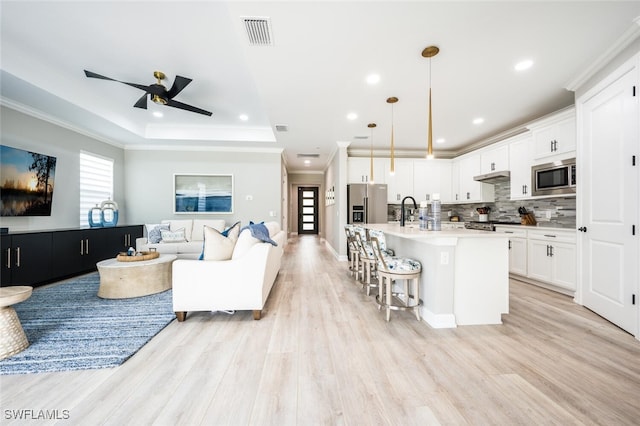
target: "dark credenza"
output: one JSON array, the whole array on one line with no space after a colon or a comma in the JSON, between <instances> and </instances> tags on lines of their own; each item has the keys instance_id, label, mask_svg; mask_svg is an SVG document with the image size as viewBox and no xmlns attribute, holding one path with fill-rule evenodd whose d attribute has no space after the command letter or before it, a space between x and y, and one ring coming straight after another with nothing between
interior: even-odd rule
<instances>
[{"instance_id":1,"label":"dark credenza","mask_svg":"<svg viewBox=\"0 0 640 426\"><path fill-rule=\"evenodd\" d=\"M114 257L131 246L135 246L135 239L143 236L143 229L142 225L102 228L61 230L7 234L1 236L1 242L2 262L0 280L0 286L19 285L28 285L35 286L72 276L95 270L97 262Z\"/></svg>"}]
</instances>

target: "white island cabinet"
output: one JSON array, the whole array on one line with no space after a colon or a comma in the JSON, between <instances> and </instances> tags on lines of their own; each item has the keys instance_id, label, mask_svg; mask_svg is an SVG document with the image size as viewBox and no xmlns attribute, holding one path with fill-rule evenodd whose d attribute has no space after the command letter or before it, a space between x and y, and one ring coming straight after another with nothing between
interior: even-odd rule
<instances>
[{"instance_id":1,"label":"white island cabinet","mask_svg":"<svg viewBox=\"0 0 640 426\"><path fill-rule=\"evenodd\" d=\"M500 233L462 229L455 229L439 231L423 231L414 226L401 227L397 224L370 224L366 227L384 232L388 246L394 249L397 256L410 258L420 261L422 265L422 271L420 279L420 297L423 303L420 309L420 316L433 328L451 328L461 325L502 324L502 314L509 313L509 267L508 236Z\"/></svg>"}]
</instances>

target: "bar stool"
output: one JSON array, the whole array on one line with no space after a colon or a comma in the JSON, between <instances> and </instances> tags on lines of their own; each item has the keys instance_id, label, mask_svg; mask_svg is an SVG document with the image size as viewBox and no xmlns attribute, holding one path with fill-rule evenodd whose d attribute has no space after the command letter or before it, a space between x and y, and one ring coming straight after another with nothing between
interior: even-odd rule
<instances>
[{"instance_id":1,"label":"bar stool","mask_svg":"<svg viewBox=\"0 0 640 426\"><path fill-rule=\"evenodd\" d=\"M376 300L380 310L383 306L386 310L386 320L390 321L390 310L413 310L418 321L420 321L419 308L421 304L419 293L419 280L421 273L421 265L418 261L406 258L385 256L381 250L379 240L375 237L371 237L371 244L377 260L377 271L379 279L380 290ZM404 293L393 293L393 283L398 280L404 280Z\"/></svg>"},{"instance_id":2,"label":"bar stool","mask_svg":"<svg viewBox=\"0 0 640 426\"><path fill-rule=\"evenodd\" d=\"M370 243L366 242L366 233L364 228L355 228L355 234L356 240L359 250L360 261L362 266L361 274L360 275L363 289L366 289L367 295L370 295L371 287L378 287L378 283L371 279L375 277L376 271L376 264L377 262Z\"/></svg>"},{"instance_id":3,"label":"bar stool","mask_svg":"<svg viewBox=\"0 0 640 426\"><path fill-rule=\"evenodd\" d=\"M361 267L360 256L360 252L358 248L357 243L355 239L355 233L353 229L353 225L345 225L345 232L347 240L349 253L349 268L351 276L355 276L357 280L358 278Z\"/></svg>"}]
</instances>

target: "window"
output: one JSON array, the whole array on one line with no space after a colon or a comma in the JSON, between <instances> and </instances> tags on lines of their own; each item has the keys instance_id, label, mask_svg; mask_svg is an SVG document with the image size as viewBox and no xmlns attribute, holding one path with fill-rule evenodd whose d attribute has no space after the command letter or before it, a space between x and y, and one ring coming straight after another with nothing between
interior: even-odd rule
<instances>
[{"instance_id":1,"label":"window","mask_svg":"<svg viewBox=\"0 0 640 426\"><path fill-rule=\"evenodd\" d=\"M98 205L103 201L113 199L113 160L85 152L80 152L80 226L85 227L89 226L88 215L90 209Z\"/></svg>"}]
</instances>

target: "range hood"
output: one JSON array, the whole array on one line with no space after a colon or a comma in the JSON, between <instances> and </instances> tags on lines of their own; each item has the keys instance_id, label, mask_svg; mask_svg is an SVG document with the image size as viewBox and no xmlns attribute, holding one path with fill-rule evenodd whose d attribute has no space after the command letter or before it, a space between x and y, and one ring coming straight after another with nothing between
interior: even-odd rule
<instances>
[{"instance_id":1,"label":"range hood","mask_svg":"<svg viewBox=\"0 0 640 426\"><path fill-rule=\"evenodd\" d=\"M506 170L504 171L498 171L485 174L476 176L474 178L475 181L479 181L485 183L493 184L501 182L506 182L510 180L510 171Z\"/></svg>"}]
</instances>

